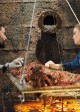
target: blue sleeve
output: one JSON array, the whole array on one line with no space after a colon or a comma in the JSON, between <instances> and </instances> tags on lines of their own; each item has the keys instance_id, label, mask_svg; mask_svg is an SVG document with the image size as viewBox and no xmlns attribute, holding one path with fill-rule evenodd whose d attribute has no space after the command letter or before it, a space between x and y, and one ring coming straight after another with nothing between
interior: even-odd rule
<instances>
[{"instance_id":1,"label":"blue sleeve","mask_svg":"<svg viewBox=\"0 0 80 112\"><path fill-rule=\"evenodd\" d=\"M65 70L75 70L79 68L80 68L80 54L78 54L74 60L70 62L64 63L63 66Z\"/></svg>"}]
</instances>

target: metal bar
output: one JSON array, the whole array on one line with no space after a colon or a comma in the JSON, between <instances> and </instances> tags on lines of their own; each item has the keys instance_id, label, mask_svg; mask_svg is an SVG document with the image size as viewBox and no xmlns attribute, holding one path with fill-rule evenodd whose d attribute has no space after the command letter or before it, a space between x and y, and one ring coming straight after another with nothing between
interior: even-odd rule
<instances>
[{"instance_id":1,"label":"metal bar","mask_svg":"<svg viewBox=\"0 0 80 112\"><path fill-rule=\"evenodd\" d=\"M27 94L32 93L30 94L39 93L44 93L42 94L47 93L50 95L52 94L54 96L74 96L72 95L76 96L80 96L80 86L54 86L48 87L50 86L46 87L38 88L33 88L29 85L27 83L22 85L20 85L19 81L20 80L16 78L10 74L7 74L12 83L13 83L22 94Z\"/></svg>"},{"instance_id":2,"label":"metal bar","mask_svg":"<svg viewBox=\"0 0 80 112\"><path fill-rule=\"evenodd\" d=\"M80 22L74 11L71 6L68 0L66 0L66 1L72 12L78 23L79 25L80 23Z\"/></svg>"}]
</instances>

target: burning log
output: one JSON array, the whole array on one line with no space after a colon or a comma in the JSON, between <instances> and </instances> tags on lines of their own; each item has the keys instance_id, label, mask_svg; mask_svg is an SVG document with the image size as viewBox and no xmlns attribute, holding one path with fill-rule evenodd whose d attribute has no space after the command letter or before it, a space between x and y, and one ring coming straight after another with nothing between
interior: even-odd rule
<instances>
[{"instance_id":1,"label":"burning log","mask_svg":"<svg viewBox=\"0 0 80 112\"><path fill-rule=\"evenodd\" d=\"M27 102L22 104L20 103L21 104L16 104L14 107L15 112L79 112L80 110L79 100L77 103L74 99L62 99L64 100L60 99L55 98L55 100L54 98L51 104L48 102L47 103L44 108L44 102L41 101L37 102Z\"/></svg>"}]
</instances>

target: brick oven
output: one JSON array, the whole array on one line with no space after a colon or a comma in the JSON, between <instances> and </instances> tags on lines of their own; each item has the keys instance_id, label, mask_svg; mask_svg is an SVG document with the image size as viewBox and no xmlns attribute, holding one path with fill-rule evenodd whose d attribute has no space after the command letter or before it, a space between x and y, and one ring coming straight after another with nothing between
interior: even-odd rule
<instances>
[{"instance_id":1,"label":"brick oven","mask_svg":"<svg viewBox=\"0 0 80 112\"><path fill-rule=\"evenodd\" d=\"M3 49L0 49L0 63L2 64L8 61L8 62L18 57L25 57L25 48L27 45L29 35L30 31L30 25L32 20L32 26L31 30L29 46L28 53L27 63L29 63L35 60L41 61L39 62L43 64L49 60L51 60L55 62L56 63L62 63L70 61L74 58L79 51L80 47L79 46L75 46L73 41L71 37L72 37L73 29L74 25L78 23L77 22L68 5L65 0L37 0L36 3L33 19L34 20L31 19L32 17L33 10L34 0L0 0L0 22L3 23L6 28L6 35L8 39L8 43L4 46L7 46ZM80 20L80 15L79 17L80 11L80 1L78 0L69 0L69 1L79 20ZM12 83L6 78L0 70L1 75L0 84L0 90L5 87L5 84L10 83L8 84ZM38 112L37 110L34 112ZM35 111L30 111L33 112Z\"/></svg>"}]
</instances>

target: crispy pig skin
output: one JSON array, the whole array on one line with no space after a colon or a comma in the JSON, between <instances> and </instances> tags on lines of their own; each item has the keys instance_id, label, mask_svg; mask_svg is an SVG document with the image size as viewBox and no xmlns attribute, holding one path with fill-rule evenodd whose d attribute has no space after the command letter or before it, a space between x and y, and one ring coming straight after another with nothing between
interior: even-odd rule
<instances>
[{"instance_id":1,"label":"crispy pig skin","mask_svg":"<svg viewBox=\"0 0 80 112\"><path fill-rule=\"evenodd\" d=\"M76 74L65 71L54 70L46 67L37 61L33 61L35 62L32 62L28 64L24 67L24 75L25 79L27 82L31 81L34 87L38 87L51 86L57 86L55 85L59 86L74 85L78 85L76 86L80 85L80 75L78 74ZM18 70L13 70L12 69L11 74L16 77L21 77L23 69L23 67Z\"/></svg>"}]
</instances>

